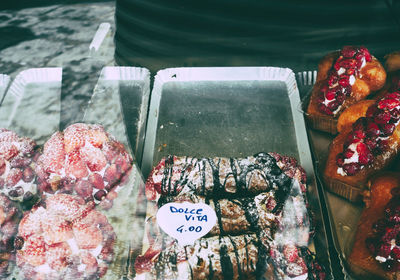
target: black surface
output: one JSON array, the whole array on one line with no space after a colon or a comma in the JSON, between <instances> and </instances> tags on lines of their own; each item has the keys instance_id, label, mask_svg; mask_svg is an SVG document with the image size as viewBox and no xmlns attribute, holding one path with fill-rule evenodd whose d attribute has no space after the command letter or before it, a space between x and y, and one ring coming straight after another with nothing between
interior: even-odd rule
<instances>
[{"instance_id":1,"label":"black surface","mask_svg":"<svg viewBox=\"0 0 400 280\"><path fill-rule=\"evenodd\" d=\"M365 45L377 58L382 58L386 54L399 48L400 44L400 30L398 18L400 10L399 1L342 1L300 1L290 0L280 1L238 0L198 1L176 0L167 1L163 0L116 0L116 59L119 64L143 66L153 70L174 66L194 66L265 65L289 67L296 71L314 69L320 58L329 51L338 49L345 45Z\"/></svg>"}]
</instances>

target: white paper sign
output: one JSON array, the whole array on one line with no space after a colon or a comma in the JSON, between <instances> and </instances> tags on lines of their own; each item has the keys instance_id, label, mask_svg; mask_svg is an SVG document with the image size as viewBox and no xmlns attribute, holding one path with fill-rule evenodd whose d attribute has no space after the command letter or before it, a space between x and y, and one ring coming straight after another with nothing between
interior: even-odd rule
<instances>
[{"instance_id":1,"label":"white paper sign","mask_svg":"<svg viewBox=\"0 0 400 280\"><path fill-rule=\"evenodd\" d=\"M179 245L186 245L193 244L195 240L207 234L214 226L217 220L215 212L211 207L203 203L197 203L195 204L187 202L181 203L168 203L164 205L158 210L156 218L158 224L164 232L178 240Z\"/></svg>"}]
</instances>

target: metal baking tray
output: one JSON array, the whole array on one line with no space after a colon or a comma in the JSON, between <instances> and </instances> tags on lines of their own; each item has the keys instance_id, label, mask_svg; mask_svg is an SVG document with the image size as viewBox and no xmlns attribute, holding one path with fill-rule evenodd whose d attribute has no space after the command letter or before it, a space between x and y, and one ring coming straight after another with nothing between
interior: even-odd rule
<instances>
[{"instance_id":1,"label":"metal baking tray","mask_svg":"<svg viewBox=\"0 0 400 280\"><path fill-rule=\"evenodd\" d=\"M300 98L294 73L290 69L269 67L224 67L222 68L172 68L159 71L156 75L151 97L142 164L142 171L146 178L152 167L163 157L169 154L185 156L212 157L216 156L235 157L243 157L261 152L276 152L297 158L308 174L309 187L308 191L311 207L315 214L317 232L314 239L315 251L332 277L328 239L325 227L314 170L303 116L300 107Z\"/></svg>"},{"instance_id":2,"label":"metal baking tray","mask_svg":"<svg viewBox=\"0 0 400 280\"><path fill-rule=\"evenodd\" d=\"M343 267L343 279L357 279L351 276L351 272L347 264L347 259L350 255L353 244L358 222L360 218L363 207L361 203L353 203L323 189L322 194L327 204L328 216L327 223L330 227L332 231L333 243ZM329 152L328 148L334 137L330 134L310 129L308 130L309 137L314 158L316 173L318 179L321 185L323 185L323 173L327 157ZM303 110L307 106L310 93L313 86L316 80L316 71L306 71L297 74L299 87L303 101Z\"/></svg>"},{"instance_id":3,"label":"metal baking tray","mask_svg":"<svg viewBox=\"0 0 400 280\"><path fill-rule=\"evenodd\" d=\"M127 145L134 138L133 148L126 145L127 150L139 151L143 145L143 129L146 121L147 111L147 101L149 96L150 74L147 69L132 67L105 67L102 71L88 107L78 109L83 117L82 122L102 124L106 130L113 134L116 138ZM38 68L26 70L20 73L12 83L5 96L4 101L0 108L0 127L4 126L17 132L22 136L32 137L41 145L54 133L59 130L60 120L61 95L62 68ZM132 248L137 246L135 242L135 234L142 230L143 217L139 215L142 210L141 203L137 201L139 191L144 189L144 181L140 170L135 163L124 186L118 192L118 196L114 201L114 206L108 211L99 210L105 214L116 232L117 238L114 247L115 257L103 279L123 279L129 277L130 252ZM10 279L22 279L16 266L12 265ZM124 111L124 104L132 107L128 111ZM129 121L133 123L125 125ZM131 133L129 138L127 133Z\"/></svg>"}]
</instances>

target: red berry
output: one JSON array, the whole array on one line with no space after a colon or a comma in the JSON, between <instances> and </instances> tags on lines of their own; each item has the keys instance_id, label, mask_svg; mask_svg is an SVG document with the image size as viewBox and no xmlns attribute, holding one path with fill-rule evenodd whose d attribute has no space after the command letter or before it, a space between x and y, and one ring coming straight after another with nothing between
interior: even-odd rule
<instances>
[{"instance_id":1,"label":"red berry","mask_svg":"<svg viewBox=\"0 0 400 280\"><path fill-rule=\"evenodd\" d=\"M362 47L359 48L360 54L361 52L364 56L367 62L368 62L372 61L372 57L370 53L367 48L366 48L362 46Z\"/></svg>"},{"instance_id":2,"label":"red berry","mask_svg":"<svg viewBox=\"0 0 400 280\"><path fill-rule=\"evenodd\" d=\"M68 155L66 170L67 170L67 174L71 174L77 178L82 178L87 176L88 174L87 168L83 161L82 160L78 151L74 151Z\"/></svg>"},{"instance_id":3,"label":"red berry","mask_svg":"<svg viewBox=\"0 0 400 280\"><path fill-rule=\"evenodd\" d=\"M377 252L377 255L385 258L388 258L390 254L391 250L391 246L386 244L382 244L379 248Z\"/></svg>"},{"instance_id":4,"label":"red berry","mask_svg":"<svg viewBox=\"0 0 400 280\"><path fill-rule=\"evenodd\" d=\"M86 180L79 180L76 184L74 188L77 194L86 200L92 196L93 188L91 184Z\"/></svg>"},{"instance_id":5,"label":"red berry","mask_svg":"<svg viewBox=\"0 0 400 280\"><path fill-rule=\"evenodd\" d=\"M376 139L374 138L368 138L364 140L364 142L368 147L370 150L371 151L376 147L377 143L376 144Z\"/></svg>"},{"instance_id":6,"label":"red berry","mask_svg":"<svg viewBox=\"0 0 400 280\"><path fill-rule=\"evenodd\" d=\"M356 67L357 63L358 62L354 59L345 59L341 61L340 66L344 67L345 69L354 68Z\"/></svg>"},{"instance_id":7,"label":"red berry","mask_svg":"<svg viewBox=\"0 0 400 280\"><path fill-rule=\"evenodd\" d=\"M345 98L345 96L343 92L339 91L340 92L337 92L336 100L341 104L344 102Z\"/></svg>"},{"instance_id":8,"label":"red berry","mask_svg":"<svg viewBox=\"0 0 400 280\"><path fill-rule=\"evenodd\" d=\"M22 177L22 172L21 170L17 168L14 168L10 170L6 179L6 184L9 186L13 186L17 184L20 180Z\"/></svg>"},{"instance_id":9,"label":"red berry","mask_svg":"<svg viewBox=\"0 0 400 280\"><path fill-rule=\"evenodd\" d=\"M96 173L93 173L89 175L89 181L94 188L99 189L104 189L104 183L103 178L100 174Z\"/></svg>"},{"instance_id":10,"label":"red berry","mask_svg":"<svg viewBox=\"0 0 400 280\"><path fill-rule=\"evenodd\" d=\"M283 253L285 258L288 262L293 263L299 258L297 248L293 245L286 245L283 250Z\"/></svg>"},{"instance_id":11,"label":"red berry","mask_svg":"<svg viewBox=\"0 0 400 280\"><path fill-rule=\"evenodd\" d=\"M106 165L107 161L103 153L99 148L86 146L81 148L80 153L81 151L82 160L87 164L88 168L92 171L99 171L103 169Z\"/></svg>"},{"instance_id":12,"label":"red berry","mask_svg":"<svg viewBox=\"0 0 400 280\"><path fill-rule=\"evenodd\" d=\"M381 111L377 113L374 118L374 122L378 124L385 124L389 122L391 118L391 116L389 112L383 111Z\"/></svg>"},{"instance_id":13,"label":"red berry","mask_svg":"<svg viewBox=\"0 0 400 280\"><path fill-rule=\"evenodd\" d=\"M94 195L95 199L99 201L100 201L105 198L105 197L107 193L103 190L101 190L97 191Z\"/></svg>"},{"instance_id":14,"label":"red berry","mask_svg":"<svg viewBox=\"0 0 400 280\"><path fill-rule=\"evenodd\" d=\"M31 159L30 158L21 156L16 156L18 157L13 158L10 163L11 167L23 168L23 167L27 166L31 163Z\"/></svg>"},{"instance_id":15,"label":"red berry","mask_svg":"<svg viewBox=\"0 0 400 280\"><path fill-rule=\"evenodd\" d=\"M328 82L329 86L332 86L337 83L338 79L338 76L336 74L332 73L328 78Z\"/></svg>"},{"instance_id":16,"label":"red berry","mask_svg":"<svg viewBox=\"0 0 400 280\"><path fill-rule=\"evenodd\" d=\"M359 155L359 163L363 165L367 165L371 162L372 162L374 158L373 157L372 153L368 150L366 153L362 154Z\"/></svg>"},{"instance_id":17,"label":"red berry","mask_svg":"<svg viewBox=\"0 0 400 280\"><path fill-rule=\"evenodd\" d=\"M34 177L34 173L32 169L29 167L28 167L24 169L22 176L22 180L25 182L30 182L32 181Z\"/></svg>"},{"instance_id":18,"label":"red berry","mask_svg":"<svg viewBox=\"0 0 400 280\"><path fill-rule=\"evenodd\" d=\"M360 139L364 139L366 136L365 132L362 130L357 130L353 132L356 138Z\"/></svg>"},{"instance_id":19,"label":"red berry","mask_svg":"<svg viewBox=\"0 0 400 280\"><path fill-rule=\"evenodd\" d=\"M381 109L387 109L391 110L395 108L400 105L400 100L393 98L385 98L378 102L378 108Z\"/></svg>"},{"instance_id":20,"label":"red berry","mask_svg":"<svg viewBox=\"0 0 400 280\"><path fill-rule=\"evenodd\" d=\"M344 153L344 157L347 159L351 158L353 155L354 153L355 152L350 149L346 149L346 151Z\"/></svg>"},{"instance_id":21,"label":"red berry","mask_svg":"<svg viewBox=\"0 0 400 280\"><path fill-rule=\"evenodd\" d=\"M106 181L112 184L116 183L120 179L120 175L117 169L117 168L116 164L112 164L105 170L104 179Z\"/></svg>"},{"instance_id":22,"label":"red berry","mask_svg":"<svg viewBox=\"0 0 400 280\"><path fill-rule=\"evenodd\" d=\"M7 142L0 142L0 156L2 156L5 160L9 160L15 156L19 153L18 149L14 144Z\"/></svg>"},{"instance_id":23,"label":"red berry","mask_svg":"<svg viewBox=\"0 0 400 280\"><path fill-rule=\"evenodd\" d=\"M87 129L87 125L79 123L78 123L68 126L64 131L64 146L66 153L69 153L74 151L85 145L85 138Z\"/></svg>"},{"instance_id":24,"label":"red berry","mask_svg":"<svg viewBox=\"0 0 400 280\"><path fill-rule=\"evenodd\" d=\"M335 99L336 95L336 91L334 90L327 90L329 91L325 94L325 98L328 100L332 100Z\"/></svg>"},{"instance_id":25,"label":"red berry","mask_svg":"<svg viewBox=\"0 0 400 280\"><path fill-rule=\"evenodd\" d=\"M390 123L382 125L381 126L381 130L383 135L386 136L392 135L393 132L395 128L395 125Z\"/></svg>"},{"instance_id":26,"label":"red berry","mask_svg":"<svg viewBox=\"0 0 400 280\"><path fill-rule=\"evenodd\" d=\"M379 136L380 132L379 128L377 124L373 122L369 122L367 126L366 131L367 136L371 137L375 137Z\"/></svg>"},{"instance_id":27,"label":"red berry","mask_svg":"<svg viewBox=\"0 0 400 280\"><path fill-rule=\"evenodd\" d=\"M334 100L335 101L332 101L327 104L327 108L331 111L333 112L334 111L340 106L339 102L338 102Z\"/></svg>"},{"instance_id":28,"label":"red berry","mask_svg":"<svg viewBox=\"0 0 400 280\"><path fill-rule=\"evenodd\" d=\"M400 94L397 92L391 92L393 93L389 93L384 96L384 98L389 99L394 99L392 98L397 99L399 99L400 98ZM396 77L397 81L398 80L400 79Z\"/></svg>"},{"instance_id":29,"label":"red berry","mask_svg":"<svg viewBox=\"0 0 400 280\"><path fill-rule=\"evenodd\" d=\"M341 68L340 61L341 63L341 59L339 58L334 65L334 69L337 71Z\"/></svg>"},{"instance_id":30,"label":"red berry","mask_svg":"<svg viewBox=\"0 0 400 280\"><path fill-rule=\"evenodd\" d=\"M392 249L391 255L396 261L399 260L400 260L400 248L396 246Z\"/></svg>"},{"instance_id":31,"label":"red berry","mask_svg":"<svg viewBox=\"0 0 400 280\"><path fill-rule=\"evenodd\" d=\"M345 76L339 79L339 84L344 87L346 87L350 85L349 81L349 77L347 76Z\"/></svg>"},{"instance_id":32,"label":"red berry","mask_svg":"<svg viewBox=\"0 0 400 280\"><path fill-rule=\"evenodd\" d=\"M342 49L341 53L344 57L348 58L352 58L356 53L356 51L354 47L350 46L344 46Z\"/></svg>"},{"instance_id":33,"label":"red berry","mask_svg":"<svg viewBox=\"0 0 400 280\"><path fill-rule=\"evenodd\" d=\"M356 149L356 150L359 154L359 155L367 152L368 150L369 152L367 145L361 142L357 144Z\"/></svg>"},{"instance_id":34,"label":"red berry","mask_svg":"<svg viewBox=\"0 0 400 280\"><path fill-rule=\"evenodd\" d=\"M343 167L342 167L346 174L350 176L355 175L360 169L360 167L358 163L347 163L349 164L344 164Z\"/></svg>"}]
</instances>

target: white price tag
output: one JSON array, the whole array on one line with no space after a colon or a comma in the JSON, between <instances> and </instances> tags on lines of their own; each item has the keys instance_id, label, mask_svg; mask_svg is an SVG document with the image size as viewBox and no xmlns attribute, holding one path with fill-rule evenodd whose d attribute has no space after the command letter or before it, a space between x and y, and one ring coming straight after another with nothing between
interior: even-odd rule
<instances>
[{"instance_id":1,"label":"white price tag","mask_svg":"<svg viewBox=\"0 0 400 280\"><path fill-rule=\"evenodd\" d=\"M180 245L186 245L193 244L195 240L207 234L214 226L217 220L215 212L211 207L203 203L199 203L195 204L187 202L181 203L168 203L164 205L158 210L156 218L157 218L157 222L161 229L169 235L177 239Z\"/></svg>"}]
</instances>

